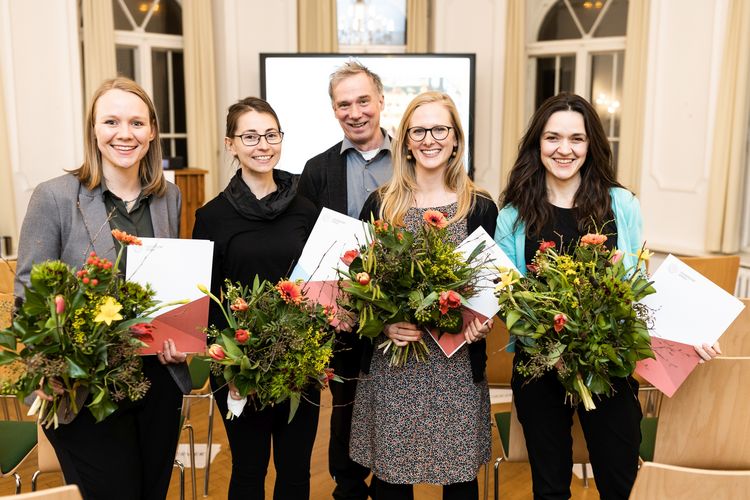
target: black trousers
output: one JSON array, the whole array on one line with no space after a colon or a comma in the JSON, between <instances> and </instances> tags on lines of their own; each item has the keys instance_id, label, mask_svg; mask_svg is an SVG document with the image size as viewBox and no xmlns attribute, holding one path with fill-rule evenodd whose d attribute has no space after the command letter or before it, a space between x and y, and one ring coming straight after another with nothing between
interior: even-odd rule
<instances>
[{"instance_id":1,"label":"black trousers","mask_svg":"<svg viewBox=\"0 0 750 500\"><path fill-rule=\"evenodd\" d=\"M377 498L392 500L414 500L413 485L409 484L396 484L388 483L378 478L374 478L375 490ZM443 485L443 500L477 500L479 495L477 478L472 481Z\"/></svg>"},{"instance_id":2,"label":"black trousers","mask_svg":"<svg viewBox=\"0 0 750 500\"><path fill-rule=\"evenodd\" d=\"M151 382L151 387L144 398L136 402L126 402L114 413L100 423L96 423L88 409L84 408L71 423L44 430L58 457L66 483L78 485L85 499L120 499L124 500L145 499L163 500L167 496L178 439L182 393L165 367L160 364L155 356L144 356L144 373Z\"/></svg>"},{"instance_id":3,"label":"black trousers","mask_svg":"<svg viewBox=\"0 0 750 500\"><path fill-rule=\"evenodd\" d=\"M310 496L310 462L318 425L320 393L316 388L304 394L293 420L288 424L290 405L288 401L259 411L253 409L251 405L246 406L242 414L230 420L223 418L232 455L232 471L228 495L229 500L265 500L265 481L272 444L276 477L273 495L274 500L307 500ZM211 382L215 392L215 399L222 416L226 416L228 388L224 382L212 378Z\"/></svg>"},{"instance_id":4,"label":"black trousers","mask_svg":"<svg viewBox=\"0 0 750 500\"><path fill-rule=\"evenodd\" d=\"M332 395L333 405L330 424L329 459L329 471L336 483L332 496L336 500L366 500L371 493L366 481L371 470L351 460L349 453L349 447L353 409L358 377L361 365L364 343L370 340L361 339L355 332L338 336L336 350L331 365L337 374L345 379L342 383L333 382L329 384Z\"/></svg>"},{"instance_id":5,"label":"black trousers","mask_svg":"<svg viewBox=\"0 0 750 500\"><path fill-rule=\"evenodd\" d=\"M612 397L594 398L596 410L586 411L580 403L576 409L565 402L565 391L552 370L538 379L529 381L513 370L511 386L519 420L523 427L532 473L534 499L570 499L570 485L572 477L572 437L571 432L573 412L577 410L586 440L597 488L603 500L628 499L637 473L640 436L641 407L637 398L638 384L632 377L613 379L614 391ZM514 367L519 358L518 353L514 362Z\"/></svg>"}]
</instances>

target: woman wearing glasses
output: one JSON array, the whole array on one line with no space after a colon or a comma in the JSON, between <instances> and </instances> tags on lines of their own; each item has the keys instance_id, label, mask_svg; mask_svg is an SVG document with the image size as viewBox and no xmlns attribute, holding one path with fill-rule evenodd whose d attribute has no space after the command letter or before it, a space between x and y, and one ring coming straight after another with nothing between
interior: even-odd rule
<instances>
[{"instance_id":1,"label":"woman wearing glasses","mask_svg":"<svg viewBox=\"0 0 750 500\"><path fill-rule=\"evenodd\" d=\"M486 343L484 339L491 326L475 321L465 327L464 335L467 343L448 359L434 343L427 362L417 362L411 359L402 367L390 367L388 357L379 350L370 351L370 360L364 364L370 375L362 374L358 384L353 417L350 451L351 458L374 471L377 499L397 500L413 498L413 483L443 484L443 498L464 500L478 497L477 473L480 466L489 461L491 445L489 392L485 377ZM423 214L430 208L448 214L448 239L457 244L481 225L490 235L494 233L497 208L487 193L478 189L468 177L463 161L465 140L456 108L448 94L429 92L418 95L409 105L401 121L398 134L392 144L393 179L369 197L360 218L370 221L370 215L417 232L423 223ZM387 336L400 346L419 340L423 334L416 325L402 322L388 325L372 345L379 345Z\"/></svg>"},{"instance_id":2,"label":"woman wearing glasses","mask_svg":"<svg viewBox=\"0 0 750 500\"><path fill-rule=\"evenodd\" d=\"M311 201L296 194L298 177L274 168L280 159L283 135L276 113L266 101L249 96L230 106L227 116L225 146L240 167L223 192L197 211L193 238L214 240L214 256L211 290L218 297L225 280L250 286L255 276L274 282L287 275L301 252L315 221L317 211ZM289 401L258 411L250 401L239 417L224 422L232 454L232 470L228 499L265 499L264 484L272 443L276 476L273 499L295 500L309 498L310 486L309 474L311 454L317 428L320 392L313 389L303 397L293 420L288 424ZM221 414L226 416L228 407L227 398L241 399L233 386L212 378L212 385ZM218 306L212 303L209 315L210 323L222 328L227 324Z\"/></svg>"}]
</instances>

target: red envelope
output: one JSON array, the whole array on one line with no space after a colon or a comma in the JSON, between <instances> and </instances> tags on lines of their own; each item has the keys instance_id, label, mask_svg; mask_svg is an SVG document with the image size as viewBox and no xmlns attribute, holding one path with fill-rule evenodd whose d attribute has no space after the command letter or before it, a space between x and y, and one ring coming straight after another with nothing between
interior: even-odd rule
<instances>
[{"instance_id":1,"label":"red envelope","mask_svg":"<svg viewBox=\"0 0 750 500\"><path fill-rule=\"evenodd\" d=\"M449 358L466 342L463 332L459 333L444 333L439 337L431 331L428 332L430 336L438 345L445 355ZM463 323L465 325L477 318L483 323L489 318L471 309L464 307L462 311Z\"/></svg>"},{"instance_id":2,"label":"red envelope","mask_svg":"<svg viewBox=\"0 0 750 500\"><path fill-rule=\"evenodd\" d=\"M178 351L186 353L203 353L206 349L206 334L202 331L206 328L208 319L209 297L205 296L157 316L152 322L154 328L152 333L153 341L146 342L150 345L140 351L142 355L152 355L163 350L163 342L170 338L174 340Z\"/></svg>"},{"instance_id":3,"label":"red envelope","mask_svg":"<svg viewBox=\"0 0 750 500\"><path fill-rule=\"evenodd\" d=\"M692 345L685 344L652 336L651 343L656 359L646 359L638 361L635 372L653 385L670 398L697 365L701 359Z\"/></svg>"}]
</instances>

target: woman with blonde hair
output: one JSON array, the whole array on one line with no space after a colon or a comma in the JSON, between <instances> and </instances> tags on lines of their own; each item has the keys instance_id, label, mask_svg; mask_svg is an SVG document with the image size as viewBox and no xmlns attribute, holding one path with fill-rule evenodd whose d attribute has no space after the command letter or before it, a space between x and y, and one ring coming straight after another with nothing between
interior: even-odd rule
<instances>
[{"instance_id":1,"label":"woman with blonde hair","mask_svg":"<svg viewBox=\"0 0 750 500\"><path fill-rule=\"evenodd\" d=\"M30 272L34 263L58 259L79 269L92 250L102 257L115 261L119 245L110 234L113 228L141 237L178 237L181 197L178 187L165 181L162 170L159 132L155 108L150 98L138 84L126 78L116 78L104 81L94 94L85 119L83 164L77 169L38 185L32 194L20 234L15 294L20 302L30 281ZM117 411L98 424L85 405L74 419L55 428L44 429L57 454L66 482L79 485L84 498L163 499L167 494L178 438L182 394L191 392L192 386L184 355L169 339L156 357L143 357L143 371L151 385L144 398L132 403L123 403ZM40 390L39 397L52 399Z\"/></svg>"},{"instance_id":2,"label":"woman with blonde hair","mask_svg":"<svg viewBox=\"0 0 750 500\"><path fill-rule=\"evenodd\" d=\"M443 484L443 499L463 499L478 498L477 472L480 466L489 461L491 445L489 392L485 377L486 345L484 338L491 328L491 321L484 325L475 319L463 331L467 343L448 359L435 345L426 363L411 359L402 367L390 367L387 355L371 348L364 361L355 402L350 450L352 459L373 470L377 498L397 499L413 499L413 483ZM422 216L428 210L439 210L448 216L448 240L457 244L481 225L490 235L494 233L497 208L487 193L476 187L467 174L464 162L465 138L455 104L446 93L427 92L417 96L407 107L392 145L393 179L369 197L360 216L364 221L373 217L401 226L416 233L423 222ZM373 346L389 337L398 347L422 339L422 331L414 324L400 322L387 325Z\"/></svg>"}]
</instances>

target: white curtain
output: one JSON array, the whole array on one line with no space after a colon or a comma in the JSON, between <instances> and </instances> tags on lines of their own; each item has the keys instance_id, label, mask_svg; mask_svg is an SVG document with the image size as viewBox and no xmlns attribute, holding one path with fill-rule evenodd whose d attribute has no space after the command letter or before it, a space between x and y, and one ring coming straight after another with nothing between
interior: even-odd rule
<instances>
[{"instance_id":1,"label":"white curtain","mask_svg":"<svg viewBox=\"0 0 750 500\"><path fill-rule=\"evenodd\" d=\"M503 116L501 142L502 146L501 155L501 182L500 191L504 188L509 174L517 157L518 145L525 128L525 119L524 112L526 65L525 38L525 2L521 0L507 0L504 90L503 94Z\"/></svg>"},{"instance_id":2,"label":"white curtain","mask_svg":"<svg viewBox=\"0 0 750 500\"><path fill-rule=\"evenodd\" d=\"M336 0L298 0L298 10L297 14L298 24L298 52L313 53L334 53L338 51L337 25Z\"/></svg>"},{"instance_id":3,"label":"white curtain","mask_svg":"<svg viewBox=\"0 0 750 500\"><path fill-rule=\"evenodd\" d=\"M185 87L189 166L208 170L209 174L206 178L206 199L213 197L219 181L218 162L220 152L215 119L217 115L212 13L211 1L203 0L183 0L182 5L185 70Z\"/></svg>"},{"instance_id":4,"label":"white curtain","mask_svg":"<svg viewBox=\"0 0 750 500\"><path fill-rule=\"evenodd\" d=\"M114 31L114 21L112 4L111 0L82 0L81 6L82 10L82 18L84 78L84 101L88 105L91 96L104 80L117 76Z\"/></svg>"},{"instance_id":5,"label":"white curtain","mask_svg":"<svg viewBox=\"0 0 750 500\"><path fill-rule=\"evenodd\" d=\"M618 181L633 192L639 192L642 168L642 151L644 127L644 114L646 95L645 87L647 70L649 29L649 15L651 0L630 0L628 10L622 103L624 103L621 121L620 145L618 161Z\"/></svg>"},{"instance_id":6,"label":"white curtain","mask_svg":"<svg viewBox=\"0 0 750 500\"><path fill-rule=\"evenodd\" d=\"M706 248L712 252L734 253L739 250L740 244L744 177L747 163L746 150L750 112L750 3L746 0L731 0L718 95L711 163L707 220Z\"/></svg>"},{"instance_id":7,"label":"white curtain","mask_svg":"<svg viewBox=\"0 0 750 500\"><path fill-rule=\"evenodd\" d=\"M430 41L430 25L431 21L430 12L430 0L407 0L406 11L406 53L425 53L429 51Z\"/></svg>"}]
</instances>

